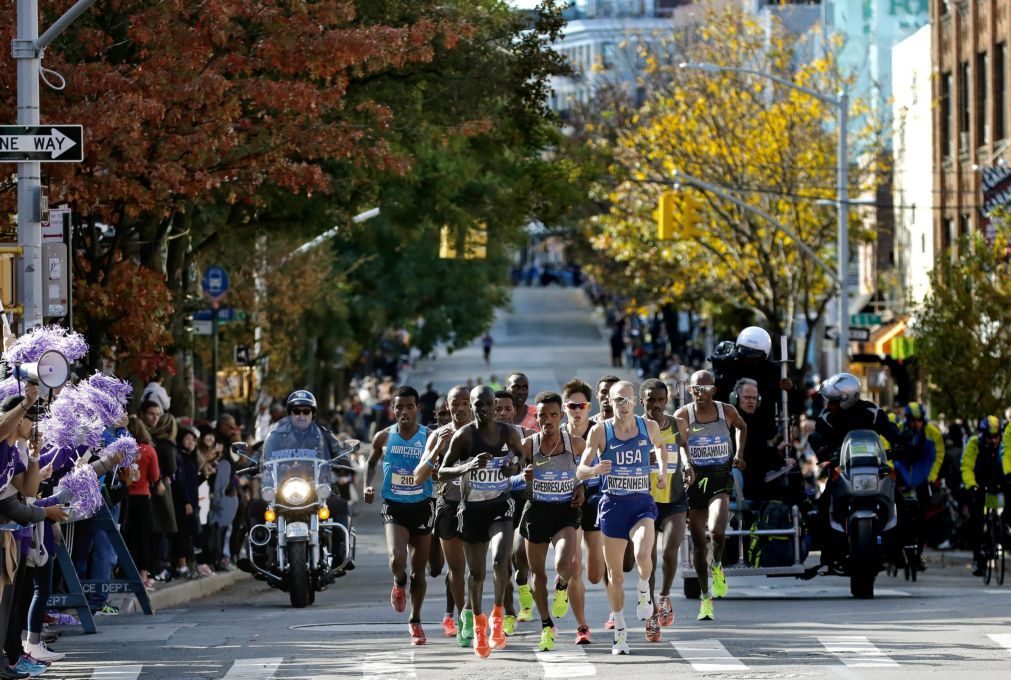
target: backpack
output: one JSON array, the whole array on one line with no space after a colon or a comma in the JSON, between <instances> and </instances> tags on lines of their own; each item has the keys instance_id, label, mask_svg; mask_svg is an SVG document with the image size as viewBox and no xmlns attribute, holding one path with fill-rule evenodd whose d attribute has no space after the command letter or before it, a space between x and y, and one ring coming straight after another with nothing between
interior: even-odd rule
<instances>
[{"instance_id":1,"label":"backpack","mask_svg":"<svg viewBox=\"0 0 1011 680\"><path fill-rule=\"evenodd\" d=\"M752 535L748 551L748 563L754 567L782 567L794 564L794 537L789 535L777 536L760 536ZM792 510L787 504L773 500L766 503L752 526L752 531L763 530L790 530L793 526ZM806 557L802 543L801 560Z\"/></svg>"}]
</instances>

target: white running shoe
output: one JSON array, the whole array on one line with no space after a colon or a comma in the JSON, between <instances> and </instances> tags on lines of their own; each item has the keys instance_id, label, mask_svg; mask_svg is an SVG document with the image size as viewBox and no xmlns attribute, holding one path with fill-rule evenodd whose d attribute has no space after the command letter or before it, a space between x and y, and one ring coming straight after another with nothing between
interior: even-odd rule
<instances>
[{"instance_id":1,"label":"white running shoe","mask_svg":"<svg viewBox=\"0 0 1011 680\"><path fill-rule=\"evenodd\" d=\"M636 611L637 617L641 620L648 620L653 614L654 608L648 592L639 592Z\"/></svg>"},{"instance_id":2,"label":"white running shoe","mask_svg":"<svg viewBox=\"0 0 1011 680\"><path fill-rule=\"evenodd\" d=\"M36 644L26 643L24 647L25 652L35 659L41 661L50 663L59 661L65 658L65 654L48 650L44 642L40 642Z\"/></svg>"},{"instance_id":3,"label":"white running shoe","mask_svg":"<svg viewBox=\"0 0 1011 680\"><path fill-rule=\"evenodd\" d=\"M621 630L616 630L614 634L614 642L611 651L612 655L630 655L630 648L627 642L627 629L623 629Z\"/></svg>"}]
</instances>

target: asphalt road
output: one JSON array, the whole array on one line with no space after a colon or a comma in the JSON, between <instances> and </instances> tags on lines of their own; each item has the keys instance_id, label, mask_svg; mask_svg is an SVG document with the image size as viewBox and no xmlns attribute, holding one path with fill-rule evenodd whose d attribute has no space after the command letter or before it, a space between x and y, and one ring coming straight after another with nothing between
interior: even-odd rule
<instances>
[{"instance_id":1,"label":"asphalt road","mask_svg":"<svg viewBox=\"0 0 1011 680\"><path fill-rule=\"evenodd\" d=\"M591 586L586 600L595 642L586 648L573 646L574 624L570 615L560 621L556 652L536 654L537 624L522 624L507 646L484 661L439 634L444 600L442 578L431 579L423 616L430 643L413 649L408 642L406 614L396 614L389 606L390 578L377 510L363 506L355 520L359 536L358 569L318 596L314 607L293 611L284 594L252 581L180 609L161 612L152 617L137 615L101 618L99 635L85 636L69 629L53 648L68 653L67 660L54 665L46 677L132 680L191 678L228 679L352 678L356 680L478 678L482 679L678 677L745 678L1009 678L1011 673L1011 585L985 588L963 562L933 563L916 584L881 575L875 600L859 601L850 598L847 580L823 576L810 581L729 576L730 596L716 603L716 621L696 622L697 602L684 600L676 580L674 603L678 618L659 643L646 642L641 622L633 622L634 599L627 606L632 655L612 658L609 635L602 629L609 610L602 586ZM515 366L528 370L534 391L558 386L574 374L593 380L609 369L608 349L578 291L523 289L517 293L516 314L504 315L496 325L492 367L484 368L478 345L419 367L411 380L418 384L431 379L439 388L494 372L500 377Z\"/></svg>"}]
</instances>

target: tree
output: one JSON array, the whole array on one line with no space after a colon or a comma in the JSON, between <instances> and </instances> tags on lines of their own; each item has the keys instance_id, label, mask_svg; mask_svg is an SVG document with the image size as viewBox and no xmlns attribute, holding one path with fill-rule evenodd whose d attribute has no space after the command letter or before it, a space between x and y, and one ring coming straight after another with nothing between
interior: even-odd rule
<instances>
[{"instance_id":1,"label":"tree","mask_svg":"<svg viewBox=\"0 0 1011 680\"><path fill-rule=\"evenodd\" d=\"M931 292L915 312L912 327L917 358L926 375L928 395L933 409L970 421L989 415L999 415L1011 400L1011 252L1011 226L1006 215L995 218L999 225L991 242L979 231L962 238L957 261L943 259L931 274Z\"/></svg>"}]
</instances>

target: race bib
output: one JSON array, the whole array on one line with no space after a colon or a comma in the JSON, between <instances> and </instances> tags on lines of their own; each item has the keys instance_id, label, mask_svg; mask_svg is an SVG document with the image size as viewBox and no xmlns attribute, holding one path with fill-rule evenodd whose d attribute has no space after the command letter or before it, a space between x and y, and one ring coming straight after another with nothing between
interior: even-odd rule
<instances>
[{"instance_id":1,"label":"race bib","mask_svg":"<svg viewBox=\"0 0 1011 680\"><path fill-rule=\"evenodd\" d=\"M490 459L487 465L483 468L472 470L470 474L470 489L477 491L486 491L501 492L509 489L509 479L502 471L509 461L509 456L501 456Z\"/></svg>"},{"instance_id":2,"label":"race bib","mask_svg":"<svg viewBox=\"0 0 1011 680\"><path fill-rule=\"evenodd\" d=\"M417 484L414 475L413 470L399 469L393 471L391 475L391 489L396 495L403 496L418 495L424 493L424 488L422 484Z\"/></svg>"},{"instance_id":3,"label":"race bib","mask_svg":"<svg viewBox=\"0 0 1011 680\"><path fill-rule=\"evenodd\" d=\"M698 436L689 438L689 454L693 464L703 466L708 466L726 464L731 458L731 447L729 439L718 436Z\"/></svg>"},{"instance_id":4,"label":"race bib","mask_svg":"<svg viewBox=\"0 0 1011 680\"><path fill-rule=\"evenodd\" d=\"M679 460L679 454L677 444L665 444L665 448L667 460L667 473L670 475L676 474L678 470ZM660 474L658 462L654 459L651 462L650 472L654 474Z\"/></svg>"},{"instance_id":5,"label":"race bib","mask_svg":"<svg viewBox=\"0 0 1011 680\"><path fill-rule=\"evenodd\" d=\"M545 502L566 502L570 500L575 489L576 479L573 471L548 470L535 474L532 486L532 491L534 500Z\"/></svg>"},{"instance_id":6,"label":"race bib","mask_svg":"<svg viewBox=\"0 0 1011 680\"><path fill-rule=\"evenodd\" d=\"M645 465L625 466L615 464L607 477L607 490L612 491L635 492L649 492L650 488L649 467Z\"/></svg>"}]
</instances>

